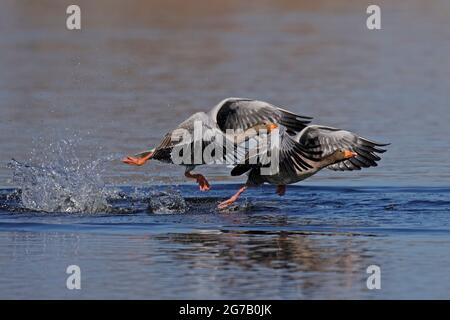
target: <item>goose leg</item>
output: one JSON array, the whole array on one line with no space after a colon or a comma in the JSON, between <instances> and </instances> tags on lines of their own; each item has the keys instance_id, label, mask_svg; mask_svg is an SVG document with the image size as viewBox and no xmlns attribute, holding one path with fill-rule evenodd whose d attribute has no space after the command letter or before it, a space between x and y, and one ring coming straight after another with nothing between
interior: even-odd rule
<instances>
[{"instance_id":1,"label":"goose leg","mask_svg":"<svg viewBox=\"0 0 450 320\"><path fill-rule=\"evenodd\" d=\"M146 152L145 154L136 156L128 156L121 161L125 163L127 163L125 164L140 166L144 165L148 160L152 158L153 154L153 152Z\"/></svg>"},{"instance_id":2,"label":"goose leg","mask_svg":"<svg viewBox=\"0 0 450 320\"><path fill-rule=\"evenodd\" d=\"M276 191L276 192L279 196L283 196L285 194L286 190L286 185L278 185Z\"/></svg>"},{"instance_id":3,"label":"goose leg","mask_svg":"<svg viewBox=\"0 0 450 320\"><path fill-rule=\"evenodd\" d=\"M230 198L220 203L219 202L218 209L222 209L226 208L236 201L243 192L248 188L247 185L244 185L238 190L236 194L235 194Z\"/></svg>"},{"instance_id":4,"label":"goose leg","mask_svg":"<svg viewBox=\"0 0 450 320\"><path fill-rule=\"evenodd\" d=\"M201 191L209 191L210 189L210 185L206 178L202 175L201 174L191 173L190 169L185 172L185 176L188 178L196 179L197 182Z\"/></svg>"}]
</instances>

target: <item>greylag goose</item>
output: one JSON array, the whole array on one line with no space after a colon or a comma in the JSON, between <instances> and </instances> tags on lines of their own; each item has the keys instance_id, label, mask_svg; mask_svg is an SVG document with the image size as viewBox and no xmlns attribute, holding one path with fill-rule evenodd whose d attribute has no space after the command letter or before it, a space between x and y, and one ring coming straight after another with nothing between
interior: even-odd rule
<instances>
[{"instance_id":1,"label":"greylag goose","mask_svg":"<svg viewBox=\"0 0 450 320\"><path fill-rule=\"evenodd\" d=\"M279 132L280 138L279 149L278 171L273 174L261 174L262 164L268 162L263 158L267 156L267 150L251 150L247 153L243 162L235 166L231 172L231 176L237 176L248 172L247 182L230 198L217 205L219 209L225 208L237 200L240 195L249 187L266 183L277 185L276 191L281 197L286 192L286 185L298 182L308 178L325 168L336 171L347 171L360 170L364 168L377 166L377 162L381 159L378 155L387 151L379 147L390 145L372 141L345 130L325 126L311 125L294 135L290 135L287 130L280 128Z\"/></svg>"},{"instance_id":2,"label":"greylag goose","mask_svg":"<svg viewBox=\"0 0 450 320\"><path fill-rule=\"evenodd\" d=\"M175 147L179 149L186 145L193 150L196 146L200 146L202 152L211 145L217 144L216 136L224 137L227 141L231 141L234 147L247 139L263 128L268 133L280 125L284 126L291 133L297 133L304 129L312 118L298 115L263 101L241 98L228 98L223 100L207 113L203 112L196 113L183 122L174 130L166 134L157 147L126 158L121 161L127 164L141 166L151 159L159 160L163 162L174 163L173 159ZM210 190L210 184L204 176L198 173L191 173L196 165L206 164L205 160L195 161L191 157L189 160L179 164L186 166L185 176L196 180L201 191L206 191ZM196 122L201 123L202 131L212 130L207 136L197 138L194 132ZM186 132L193 138L189 140L183 139ZM224 150L223 156L227 157L230 150Z\"/></svg>"}]
</instances>

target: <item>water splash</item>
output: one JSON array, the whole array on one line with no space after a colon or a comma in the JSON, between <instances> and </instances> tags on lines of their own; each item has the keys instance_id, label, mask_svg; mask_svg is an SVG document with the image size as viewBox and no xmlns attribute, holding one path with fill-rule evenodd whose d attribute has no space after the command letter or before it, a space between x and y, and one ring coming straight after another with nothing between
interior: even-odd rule
<instances>
[{"instance_id":1,"label":"water splash","mask_svg":"<svg viewBox=\"0 0 450 320\"><path fill-rule=\"evenodd\" d=\"M108 211L109 207L107 198L111 191L107 190L101 176L102 169L100 164L112 159L107 157L91 161L81 161L76 155L75 149L76 141L72 140L62 140L62 141L50 144L46 147L33 150L29 163L22 163L13 159L8 165L13 171L13 182L21 188L21 200L23 207L34 211L74 213L79 212L92 213Z\"/></svg>"},{"instance_id":2,"label":"water splash","mask_svg":"<svg viewBox=\"0 0 450 320\"><path fill-rule=\"evenodd\" d=\"M165 214L184 213L188 208L186 201L178 190L171 188L164 191L153 192L149 200L148 206L148 210L153 213L158 214Z\"/></svg>"}]
</instances>

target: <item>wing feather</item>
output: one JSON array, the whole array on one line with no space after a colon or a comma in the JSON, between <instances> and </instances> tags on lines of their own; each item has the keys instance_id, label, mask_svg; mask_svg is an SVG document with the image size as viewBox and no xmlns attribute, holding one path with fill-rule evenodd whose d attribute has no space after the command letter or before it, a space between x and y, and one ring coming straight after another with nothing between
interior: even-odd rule
<instances>
[{"instance_id":1,"label":"wing feather","mask_svg":"<svg viewBox=\"0 0 450 320\"><path fill-rule=\"evenodd\" d=\"M215 120L219 128L223 131L230 129L238 129L245 130L264 121L270 121L277 124L285 126L289 130L295 132L299 132L305 128L307 124L311 121L312 117L301 116L263 101L241 98L228 98L219 103L210 113L211 117Z\"/></svg>"},{"instance_id":2,"label":"wing feather","mask_svg":"<svg viewBox=\"0 0 450 320\"><path fill-rule=\"evenodd\" d=\"M357 156L329 166L326 168L337 171L347 171L360 170L364 168L377 166L377 161L381 160L380 154L384 153L387 150L380 148L389 145L376 142L359 136L351 132L335 128L323 126L311 125L306 128L296 136L298 140L303 146L308 146L313 150L320 152L321 157L325 157L340 149L347 149L357 153Z\"/></svg>"},{"instance_id":3,"label":"wing feather","mask_svg":"<svg viewBox=\"0 0 450 320\"><path fill-rule=\"evenodd\" d=\"M279 159L279 175L296 175L311 169L314 168L308 160L314 161L318 156L318 152L308 148L295 141L293 136L289 135L285 130L280 133ZM277 152L276 148L271 148L270 143L269 145L258 150L255 147L247 152L242 162L235 166L231 172L232 176L240 175L254 168L258 168L269 165L268 157L270 153L268 152Z\"/></svg>"}]
</instances>

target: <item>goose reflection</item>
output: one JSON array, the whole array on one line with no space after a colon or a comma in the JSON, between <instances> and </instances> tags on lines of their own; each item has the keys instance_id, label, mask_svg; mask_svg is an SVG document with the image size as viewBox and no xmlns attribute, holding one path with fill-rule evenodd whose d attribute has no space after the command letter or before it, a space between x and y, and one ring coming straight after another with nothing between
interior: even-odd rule
<instances>
[{"instance_id":1,"label":"goose reflection","mask_svg":"<svg viewBox=\"0 0 450 320\"><path fill-rule=\"evenodd\" d=\"M323 234L296 232L270 232L253 230L233 231L222 230L196 233L183 233L160 236L156 237L169 255L178 263L186 266L190 277L197 277L198 283L204 283L205 276L210 280L215 281L209 286L216 286L215 290L230 292L236 291L241 297L246 291L253 292L255 297L275 297L292 296L292 290L295 296L312 298L314 294L325 291L330 295L338 294L340 288L362 287L364 283L365 268L369 264L370 255L364 255L365 237L351 237L347 234L339 234L333 233Z\"/></svg>"}]
</instances>

